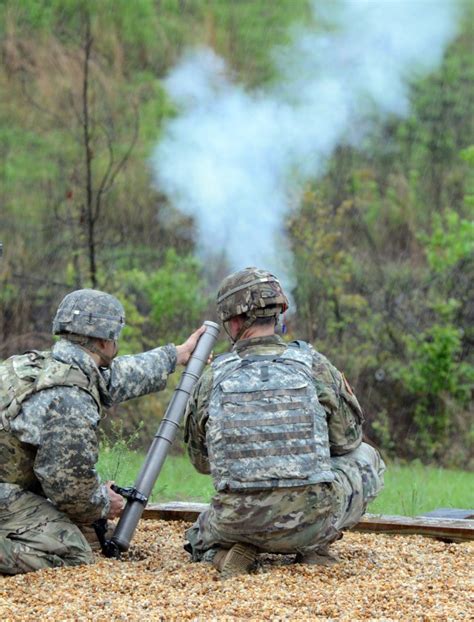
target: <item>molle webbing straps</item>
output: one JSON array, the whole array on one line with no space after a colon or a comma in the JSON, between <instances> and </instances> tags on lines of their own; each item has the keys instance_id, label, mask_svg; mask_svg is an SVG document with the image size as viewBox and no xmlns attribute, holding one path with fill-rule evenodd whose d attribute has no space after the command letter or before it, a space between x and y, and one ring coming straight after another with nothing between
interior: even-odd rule
<instances>
[{"instance_id":1,"label":"molle webbing straps","mask_svg":"<svg viewBox=\"0 0 474 622\"><path fill-rule=\"evenodd\" d=\"M100 398L95 384L78 368L54 359L50 351L41 352L37 351L31 351L24 354L11 357L0 366L0 426L7 430L9 429L9 421L16 417L20 411L24 401L37 392L59 386L70 387L77 387L88 392L101 409Z\"/></svg>"},{"instance_id":2,"label":"molle webbing straps","mask_svg":"<svg viewBox=\"0 0 474 622\"><path fill-rule=\"evenodd\" d=\"M259 424L267 426L271 425L290 424L300 424L309 423L312 421L306 415L293 415L286 417L280 417L278 419L268 419L260 417L253 419L236 419L225 423L224 429L237 429L243 427L244 425L255 426Z\"/></svg>"},{"instance_id":3,"label":"molle webbing straps","mask_svg":"<svg viewBox=\"0 0 474 622\"><path fill-rule=\"evenodd\" d=\"M260 490L270 488L300 486L334 479L330 466L327 424L325 412L319 403L312 373L312 350L297 344L290 346L281 354L240 356L234 352L214 363L214 382L208 408L207 443L211 460L211 472L217 491Z\"/></svg>"},{"instance_id":4,"label":"molle webbing straps","mask_svg":"<svg viewBox=\"0 0 474 622\"><path fill-rule=\"evenodd\" d=\"M251 458L262 456L288 456L288 447L282 447L251 449L239 449L233 450L229 449L226 453L228 457L232 459ZM291 447L291 455L310 454L314 452L314 447L311 445L307 445L303 446Z\"/></svg>"}]
</instances>

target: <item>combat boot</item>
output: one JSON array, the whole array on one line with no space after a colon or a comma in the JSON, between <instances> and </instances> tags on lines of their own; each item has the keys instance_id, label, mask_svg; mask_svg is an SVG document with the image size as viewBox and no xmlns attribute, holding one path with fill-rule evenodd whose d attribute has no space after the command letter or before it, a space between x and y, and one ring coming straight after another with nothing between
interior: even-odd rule
<instances>
[{"instance_id":1,"label":"combat boot","mask_svg":"<svg viewBox=\"0 0 474 622\"><path fill-rule=\"evenodd\" d=\"M309 551L305 553L296 553L295 563L298 563L312 565L319 565L329 567L333 566L340 562L340 560L329 552L329 546L325 546L313 551Z\"/></svg>"},{"instance_id":2,"label":"combat boot","mask_svg":"<svg viewBox=\"0 0 474 622\"><path fill-rule=\"evenodd\" d=\"M219 549L215 554L212 560L212 564L220 573L222 570L223 564L226 557L229 551L228 549Z\"/></svg>"},{"instance_id":3,"label":"combat boot","mask_svg":"<svg viewBox=\"0 0 474 622\"><path fill-rule=\"evenodd\" d=\"M225 579L242 574L248 574L252 568L258 556L258 549L250 545L242 543L235 543L228 551L224 550L218 551L215 556L212 563L221 574L221 578Z\"/></svg>"}]
</instances>

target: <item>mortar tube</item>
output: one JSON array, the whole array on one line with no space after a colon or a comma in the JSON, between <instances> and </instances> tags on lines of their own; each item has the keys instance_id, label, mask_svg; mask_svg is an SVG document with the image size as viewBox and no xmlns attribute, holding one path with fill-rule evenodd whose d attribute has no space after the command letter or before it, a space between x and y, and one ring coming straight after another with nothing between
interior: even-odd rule
<instances>
[{"instance_id":1,"label":"mortar tube","mask_svg":"<svg viewBox=\"0 0 474 622\"><path fill-rule=\"evenodd\" d=\"M218 324L210 321L205 321L206 331L202 334L174 392L164 416L147 453L145 460L134 484L134 489L148 500L170 448L175 438L189 398L208 360L217 339L220 328ZM127 499L126 506L120 518L109 544L112 556L117 549L121 552L127 551L138 523L147 504L135 499Z\"/></svg>"}]
</instances>

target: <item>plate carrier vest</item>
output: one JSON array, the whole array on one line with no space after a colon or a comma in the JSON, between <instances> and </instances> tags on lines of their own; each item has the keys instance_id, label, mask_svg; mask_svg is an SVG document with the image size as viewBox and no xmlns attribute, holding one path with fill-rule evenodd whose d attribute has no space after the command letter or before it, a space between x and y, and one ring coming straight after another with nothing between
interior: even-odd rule
<instances>
[{"instance_id":1,"label":"plate carrier vest","mask_svg":"<svg viewBox=\"0 0 474 622\"><path fill-rule=\"evenodd\" d=\"M33 470L36 449L30 445L21 442L11 430L11 421L20 413L23 402L33 395L43 390L61 386L77 387L87 392L95 401L100 412L101 408L100 396L98 389L78 367L54 359L50 351L30 351L24 354L13 356L0 365L0 482L16 484L24 488L29 488L35 485L36 479Z\"/></svg>"},{"instance_id":2,"label":"plate carrier vest","mask_svg":"<svg viewBox=\"0 0 474 622\"><path fill-rule=\"evenodd\" d=\"M312 351L306 342L291 342L281 355L250 355L243 358L234 352L221 356L213 362L214 380L209 405L209 416L207 426L207 444L214 485L218 491L238 491L300 486L335 480L331 470L328 431L325 411L319 402L312 374Z\"/></svg>"}]
</instances>

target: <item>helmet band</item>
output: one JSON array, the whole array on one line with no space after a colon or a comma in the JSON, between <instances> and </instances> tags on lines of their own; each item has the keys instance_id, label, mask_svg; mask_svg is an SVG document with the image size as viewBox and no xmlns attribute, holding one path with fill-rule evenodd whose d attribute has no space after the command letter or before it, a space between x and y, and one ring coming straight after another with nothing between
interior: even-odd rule
<instances>
[{"instance_id":1,"label":"helmet band","mask_svg":"<svg viewBox=\"0 0 474 622\"><path fill-rule=\"evenodd\" d=\"M252 281L244 283L244 284L231 290L220 296L217 300L217 304L220 304L224 300L231 295L236 293L241 290L246 289L252 286L260 283L273 282L277 282L279 281L275 278L262 277Z\"/></svg>"}]
</instances>

